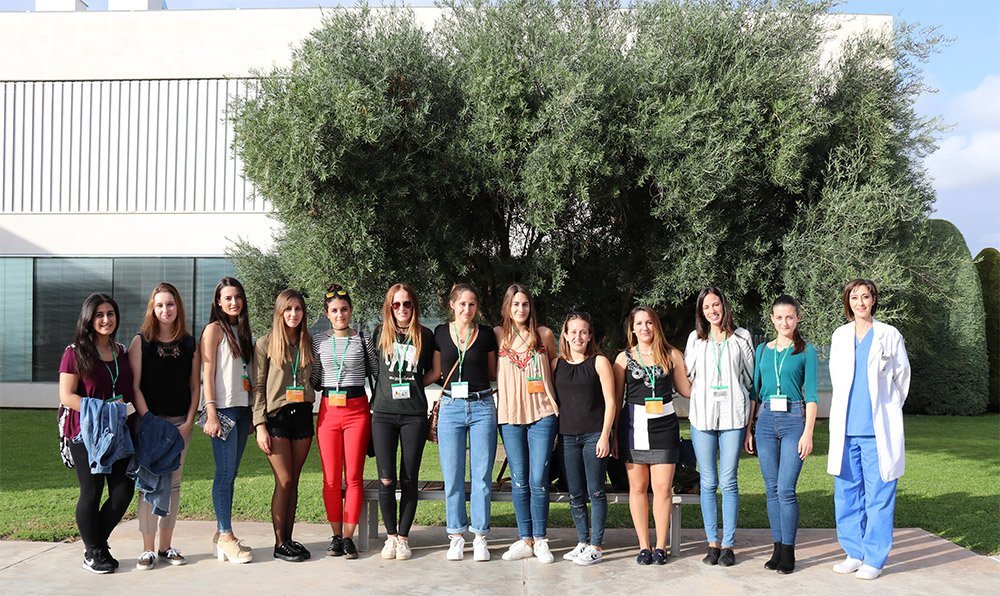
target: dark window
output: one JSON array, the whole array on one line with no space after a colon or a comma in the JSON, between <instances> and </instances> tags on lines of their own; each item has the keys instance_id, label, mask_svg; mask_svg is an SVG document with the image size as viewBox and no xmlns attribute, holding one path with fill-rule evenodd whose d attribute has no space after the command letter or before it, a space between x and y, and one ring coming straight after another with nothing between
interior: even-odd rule
<instances>
[{"instance_id":1,"label":"dark window","mask_svg":"<svg viewBox=\"0 0 1000 596\"><path fill-rule=\"evenodd\" d=\"M33 258L0 258L0 382L31 382L32 353L31 344L33 326L32 317Z\"/></svg>"}]
</instances>

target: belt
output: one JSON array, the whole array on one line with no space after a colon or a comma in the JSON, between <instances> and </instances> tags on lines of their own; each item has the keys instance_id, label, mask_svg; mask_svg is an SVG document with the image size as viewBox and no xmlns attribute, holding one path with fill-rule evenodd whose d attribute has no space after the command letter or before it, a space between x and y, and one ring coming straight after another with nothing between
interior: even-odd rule
<instances>
[{"instance_id":1,"label":"belt","mask_svg":"<svg viewBox=\"0 0 1000 596\"><path fill-rule=\"evenodd\" d=\"M474 392L470 392L466 398L453 397L451 394L451 390L444 390L442 395L449 398L470 401L484 399L488 397L492 398L495 391L493 388L490 388Z\"/></svg>"}]
</instances>

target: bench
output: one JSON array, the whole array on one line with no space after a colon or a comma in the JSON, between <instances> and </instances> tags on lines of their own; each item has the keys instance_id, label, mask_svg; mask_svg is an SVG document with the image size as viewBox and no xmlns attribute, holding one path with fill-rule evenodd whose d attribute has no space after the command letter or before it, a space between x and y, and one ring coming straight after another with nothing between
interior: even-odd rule
<instances>
[{"instance_id":1,"label":"bench","mask_svg":"<svg viewBox=\"0 0 1000 596\"><path fill-rule=\"evenodd\" d=\"M370 540L377 538L379 521L378 493L381 480L365 480L364 485L364 504L362 508L358 528L358 549L368 551ZM681 538L681 506L687 504L700 504L699 494L673 494L670 520L669 543L670 555L679 556ZM418 489L418 501L445 501L445 496L443 481L420 481ZM509 482L500 487L494 482L492 493L492 502L512 502L512 495ZM607 500L609 504L627 504L629 500L629 493L607 492ZM569 493L549 491L549 499L551 503L570 503ZM469 486L466 482L466 501L469 497Z\"/></svg>"}]
</instances>

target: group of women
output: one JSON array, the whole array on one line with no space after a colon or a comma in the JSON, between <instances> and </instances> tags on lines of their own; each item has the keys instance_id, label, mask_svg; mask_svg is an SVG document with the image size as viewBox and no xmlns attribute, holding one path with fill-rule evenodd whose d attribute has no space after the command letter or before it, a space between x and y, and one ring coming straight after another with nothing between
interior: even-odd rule
<instances>
[{"instance_id":1,"label":"group of women","mask_svg":"<svg viewBox=\"0 0 1000 596\"><path fill-rule=\"evenodd\" d=\"M188 443L197 414L199 379L204 392L203 431L211 437L215 468L212 495L218 530L213 540L218 558L236 563L252 561L252 550L236 537L231 521L236 476L251 429L273 470L272 516L275 558L293 562L310 558L309 550L293 538L299 477L315 435L322 462L324 504L333 535L325 554L357 559L354 537L363 503L363 469L370 442L374 447L380 485L379 504L387 535L381 558L410 559L409 534L416 512L418 471L431 427L426 387L436 381L443 387L434 418L446 498L447 560L464 559L467 533L473 534L472 559L487 562L493 468L499 433L510 465L511 487L519 537L501 557L554 562L547 538L549 469L557 435L579 543L562 557L582 566L600 562L607 511L605 480L609 457L623 460L629 481L629 507L639 543L638 564L665 564L674 472L681 450L674 395L690 398L689 420L700 473L702 511L707 543L706 565L733 566L739 495L737 471L741 449L758 456L775 550L764 567L786 574L794 571L798 505L795 488L803 463L810 453L817 410L817 351L799 333L800 305L789 295L775 299L770 313L776 336L754 348L750 333L736 325L722 290L707 286L697 298L695 325L683 353L667 341L656 312L642 305L629 312L626 347L612 362L599 351L592 322L587 313L570 312L557 333L539 324L530 290L511 284L503 299L500 324L494 328L479 323L479 294L471 284L456 284L448 295L450 321L431 330L421 324L417 294L406 284L395 284L386 292L378 334L371 336L352 327L352 297L346 289L333 284L321 301L331 329L311 336L304 296L291 288L277 295L271 330L253 344L243 286L233 278L223 278L215 289L209 321L198 344L186 329L183 302L175 287L163 282L152 291L142 327L127 349L115 341L119 307L109 295L93 294L83 304L73 344L66 348L60 367L60 397L78 428L81 397L131 403L140 417L149 413L170 422ZM829 473L833 473L838 536L848 557L833 570L867 579L878 578L891 546L896 480L904 471L901 406L908 388L909 366L901 336L894 328L875 320L877 289L869 280L853 280L843 291L844 312L849 322L834 334L829 358L833 388ZM85 547L84 567L96 573L111 573L118 564L108 549L107 538L128 507L135 489L125 473L127 458L116 461L108 474L91 474L84 444L70 445L81 489L76 516ZM185 560L171 542L180 490L181 468L173 472L169 513L158 519L141 499L139 517L144 547L136 567L149 570L161 559L176 566ZM722 487L722 535L719 539L716 492ZM655 540L647 532L651 489ZM321 401L315 428L312 415L317 396ZM471 485L466 509L467 453ZM110 497L101 505L105 481Z\"/></svg>"}]
</instances>

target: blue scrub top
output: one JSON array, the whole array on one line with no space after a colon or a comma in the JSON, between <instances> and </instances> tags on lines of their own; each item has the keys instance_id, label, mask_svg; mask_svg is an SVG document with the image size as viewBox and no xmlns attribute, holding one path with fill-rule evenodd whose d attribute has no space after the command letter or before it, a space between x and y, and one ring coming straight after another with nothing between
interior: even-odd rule
<instances>
[{"instance_id":1,"label":"blue scrub top","mask_svg":"<svg viewBox=\"0 0 1000 596\"><path fill-rule=\"evenodd\" d=\"M868 360L873 338L873 328L870 328L862 340L858 341L855 335L855 361L853 382L850 391L847 412L846 436L874 436L875 432L873 424L871 398L868 381Z\"/></svg>"}]
</instances>

